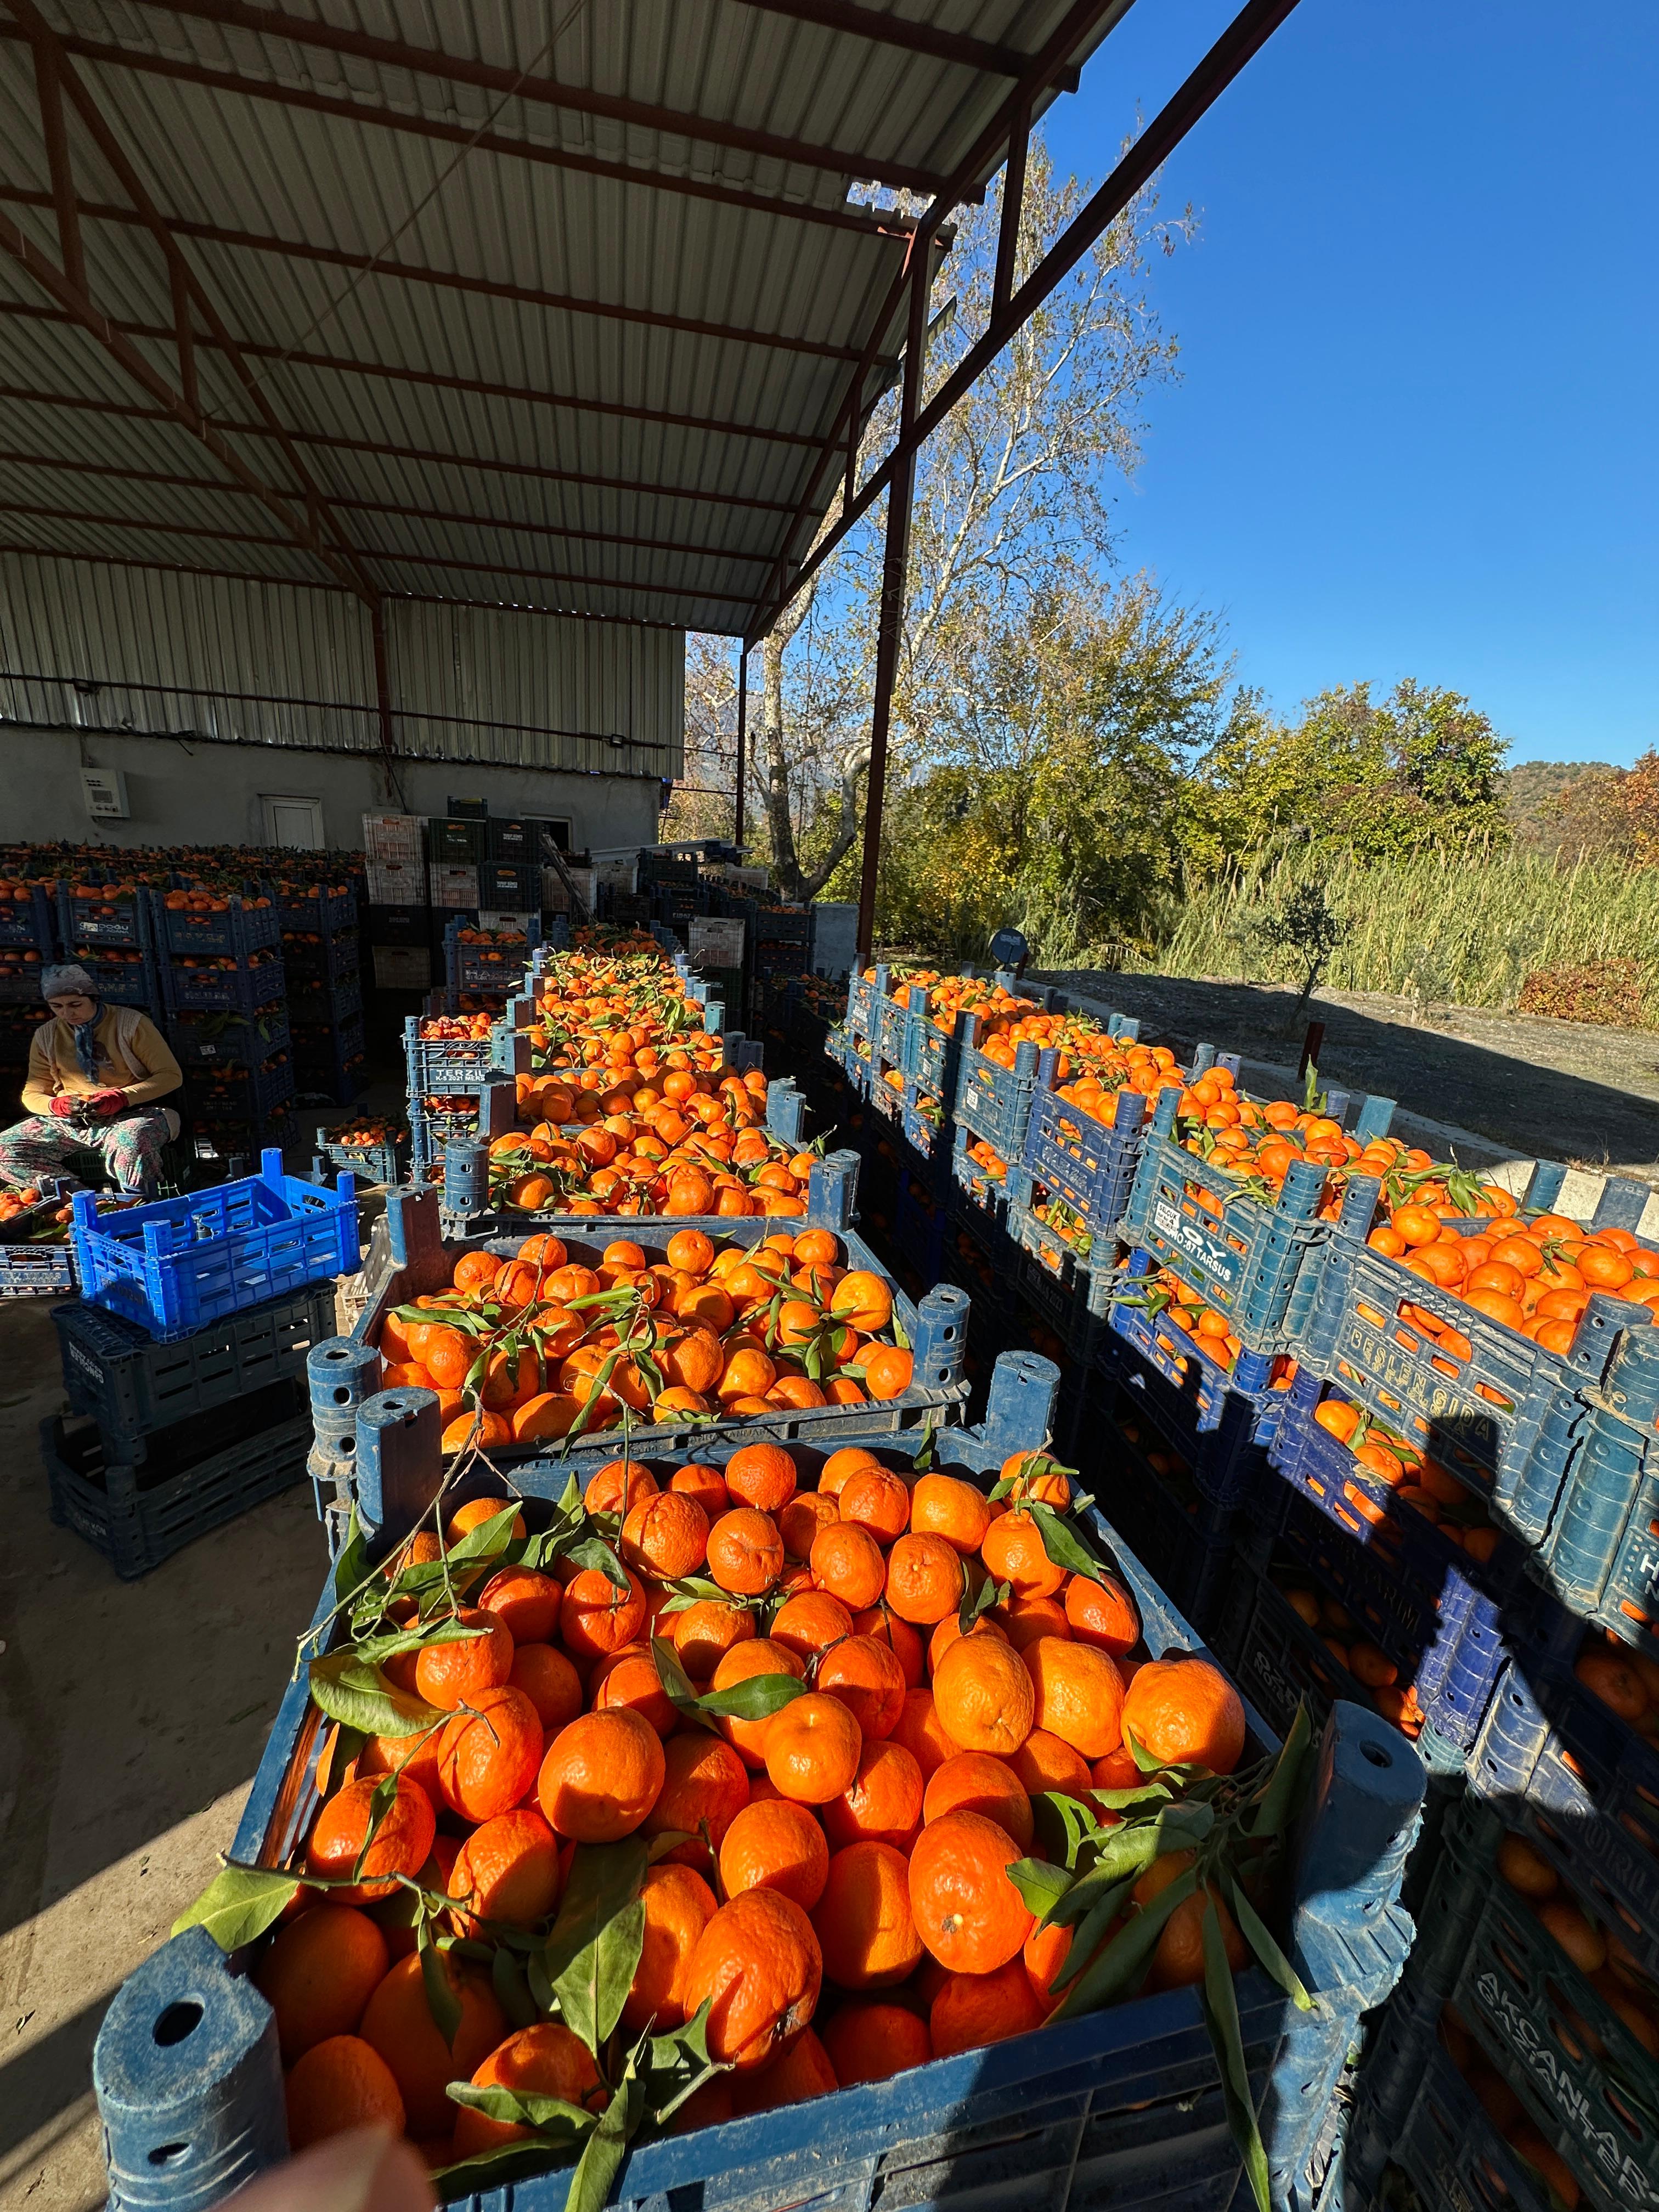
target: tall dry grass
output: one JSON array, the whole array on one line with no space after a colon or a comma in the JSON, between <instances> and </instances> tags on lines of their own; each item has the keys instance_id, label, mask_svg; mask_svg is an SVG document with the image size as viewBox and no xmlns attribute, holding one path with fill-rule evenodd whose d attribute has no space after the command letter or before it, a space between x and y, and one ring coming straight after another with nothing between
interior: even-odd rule
<instances>
[{"instance_id":1,"label":"tall dry grass","mask_svg":"<svg viewBox=\"0 0 1659 2212\"><path fill-rule=\"evenodd\" d=\"M1528 975L1612 961L1635 961L1643 1023L1659 1028L1659 870L1602 860L1562 866L1538 854L1444 850L1381 864L1352 855L1281 857L1264 868L1237 868L1199 890L1163 918L1150 965L1165 973L1234 975L1254 981L1301 982L1293 957L1272 952L1260 941L1255 924L1277 908L1295 884L1318 872L1326 876L1328 903L1345 922L1345 935L1323 977L1333 988L1401 994L1420 1003L1513 1009Z\"/></svg>"}]
</instances>

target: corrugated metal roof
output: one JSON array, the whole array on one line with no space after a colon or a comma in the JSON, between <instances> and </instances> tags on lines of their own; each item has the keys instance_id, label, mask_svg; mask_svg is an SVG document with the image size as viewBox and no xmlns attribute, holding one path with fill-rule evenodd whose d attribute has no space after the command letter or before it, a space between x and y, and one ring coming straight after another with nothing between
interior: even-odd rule
<instances>
[{"instance_id":1,"label":"corrugated metal roof","mask_svg":"<svg viewBox=\"0 0 1659 2212\"><path fill-rule=\"evenodd\" d=\"M866 345L896 353L901 328L875 329L907 248L902 222L848 201L848 184L870 178L929 189L963 163L1013 88L1011 70L1077 15L1076 0L919 0L857 9L867 30L838 27L854 11L825 0L482 0L461 9L420 1L39 0L42 13L233 337L374 591L738 632L750 620ZM317 584L338 578L137 386L13 259L0 255L0 489L8 544ZM179 383L167 267L110 163L71 110L70 131L89 295L155 372ZM0 131L9 154L0 210L40 254L58 258L51 174L27 41L0 26ZM198 322L195 353L205 412L268 484L295 489L289 456ZM1097 0L1073 45L1079 59L1129 2ZM936 53L890 42L882 26L900 20Z\"/></svg>"}]
</instances>

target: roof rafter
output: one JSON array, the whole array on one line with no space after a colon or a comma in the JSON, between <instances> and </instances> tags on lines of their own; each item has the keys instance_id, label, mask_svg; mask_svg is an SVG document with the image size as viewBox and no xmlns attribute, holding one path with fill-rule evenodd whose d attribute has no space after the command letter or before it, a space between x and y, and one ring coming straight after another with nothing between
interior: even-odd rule
<instances>
[{"instance_id":1,"label":"roof rafter","mask_svg":"<svg viewBox=\"0 0 1659 2212\"><path fill-rule=\"evenodd\" d=\"M389 258L167 216L165 225L173 237L369 273L391 279L710 339L849 362L859 359L858 349L823 341L733 326L420 266ZM135 211L112 204L77 199L74 205L79 219L143 228L144 219ZM40 207L54 205L52 193L0 185L0 203Z\"/></svg>"},{"instance_id":2,"label":"roof rafter","mask_svg":"<svg viewBox=\"0 0 1659 2212\"><path fill-rule=\"evenodd\" d=\"M851 0L746 0L746 3L762 11L984 72L1018 77L1030 58L1017 50L965 34L945 30L904 16L851 3Z\"/></svg>"},{"instance_id":3,"label":"roof rafter","mask_svg":"<svg viewBox=\"0 0 1659 2212\"><path fill-rule=\"evenodd\" d=\"M197 334L198 348L227 351L240 360L262 360L344 375L375 379L714 434L810 449L820 443L814 434L670 412L384 362L364 362L349 357L313 353L276 344ZM0 301L0 318L53 322L76 319L64 307L43 308L27 302ZM106 326L124 337L171 343L174 334L170 326L108 321ZM287 441L289 433L273 421L271 431Z\"/></svg>"},{"instance_id":4,"label":"roof rafter","mask_svg":"<svg viewBox=\"0 0 1659 2212\"><path fill-rule=\"evenodd\" d=\"M507 476L519 478L681 500L787 515L795 513L794 503L694 488L684 488L554 468L539 464L387 444L337 434L295 428L287 434L297 444L385 459ZM0 384L0 399L171 425L173 418L166 410L31 387ZM228 434L258 438L273 435L264 424L222 419L218 426Z\"/></svg>"},{"instance_id":5,"label":"roof rafter","mask_svg":"<svg viewBox=\"0 0 1659 2212\"><path fill-rule=\"evenodd\" d=\"M400 503L335 494L332 503L345 512L382 514L410 521L442 523L673 554L680 557L761 566L769 564L771 555L722 549L502 516L456 512L435 507L412 507ZM0 466L37 467L112 481L144 483L218 495L252 496L246 486L221 483L186 475L0 448ZM30 512L8 503L10 512Z\"/></svg>"},{"instance_id":6,"label":"roof rafter","mask_svg":"<svg viewBox=\"0 0 1659 2212\"><path fill-rule=\"evenodd\" d=\"M270 8L246 4L246 0L139 0L171 15L333 53L568 112L580 113L677 137L850 178L871 178L889 186L932 194L945 182L940 173L922 167L799 140L639 100L559 82L556 79L425 47Z\"/></svg>"}]
</instances>

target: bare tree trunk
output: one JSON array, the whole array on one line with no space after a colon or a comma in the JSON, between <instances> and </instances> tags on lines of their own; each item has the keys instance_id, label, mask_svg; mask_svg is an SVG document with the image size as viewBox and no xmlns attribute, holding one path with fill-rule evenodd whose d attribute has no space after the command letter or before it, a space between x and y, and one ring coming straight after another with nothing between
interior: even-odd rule
<instances>
[{"instance_id":1,"label":"bare tree trunk","mask_svg":"<svg viewBox=\"0 0 1659 2212\"><path fill-rule=\"evenodd\" d=\"M807 900L816 896L855 841L859 834L858 781L871 763L871 746L867 741L850 749L842 757L841 764L842 783L839 823L829 851L814 872L802 879L800 896Z\"/></svg>"},{"instance_id":2,"label":"bare tree trunk","mask_svg":"<svg viewBox=\"0 0 1659 2212\"><path fill-rule=\"evenodd\" d=\"M811 895L804 890L796 846L791 805L789 769L784 733L783 660L785 651L806 617L815 596L816 585L793 600L762 643L763 663L762 741L765 751L766 775L764 802L772 848L772 860L782 895L792 902Z\"/></svg>"}]
</instances>

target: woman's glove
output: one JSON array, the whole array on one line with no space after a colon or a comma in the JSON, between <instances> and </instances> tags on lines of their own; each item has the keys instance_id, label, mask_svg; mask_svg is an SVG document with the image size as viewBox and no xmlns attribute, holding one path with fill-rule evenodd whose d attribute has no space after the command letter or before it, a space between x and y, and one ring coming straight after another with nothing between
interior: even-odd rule
<instances>
[{"instance_id":1,"label":"woman's glove","mask_svg":"<svg viewBox=\"0 0 1659 2212\"><path fill-rule=\"evenodd\" d=\"M48 1111L52 1119L67 1120L73 1116L80 1102L75 1096L69 1094L59 1094L51 1098Z\"/></svg>"},{"instance_id":2,"label":"woman's glove","mask_svg":"<svg viewBox=\"0 0 1659 2212\"><path fill-rule=\"evenodd\" d=\"M126 1109L127 1102L125 1093L118 1089L106 1088L93 1093L85 1103L89 1113L98 1119L112 1119Z\"/></svg>"}]
</instances>

